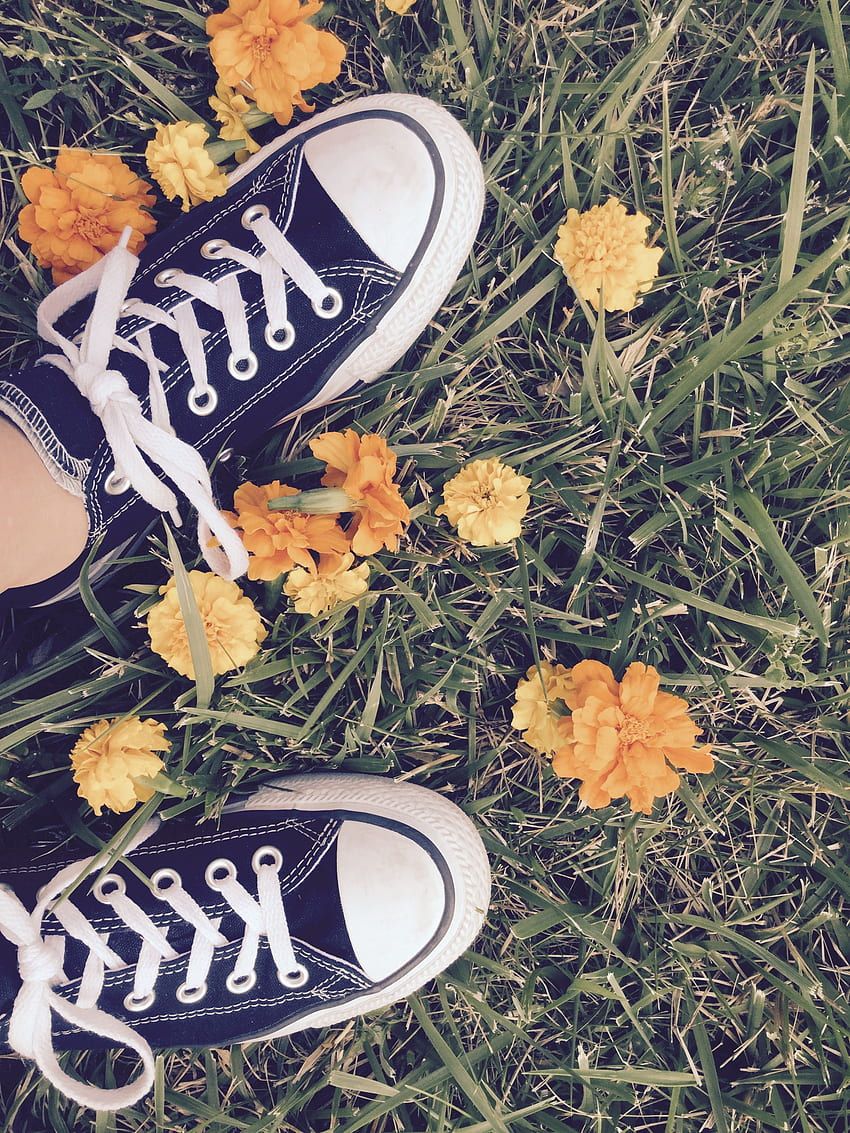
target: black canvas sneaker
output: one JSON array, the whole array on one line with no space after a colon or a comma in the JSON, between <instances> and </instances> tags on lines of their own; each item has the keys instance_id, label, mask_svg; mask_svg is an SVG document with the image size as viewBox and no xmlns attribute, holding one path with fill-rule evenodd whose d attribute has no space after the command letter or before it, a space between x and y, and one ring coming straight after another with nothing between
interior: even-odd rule
<instances>
[{"instance_id":1,"label":"black canvas sneaker","mask_svg":"<svg viewBox=\"0 0 850 1133\"><path fill-rule=\"evenodd\" d=\"M187 503L198 513L200 547L210 566L226 577L237 578L247 570L247 552L216 506L207 465L224 449L247 447L274 424L325 403L382 374L415 341L439 307L464 265L480 222L484 195L482 168L474 147L453 117L432 101L404 94L365 97L325 111L264 147L230 177L227 195L194 208L150 242L138 258L120 245L92 268L57 288L40 304L37 327L48 348L32 366L0 379L0 411L24 432L57 482L85 502L89 523L88 543L79 559L47 581L0 594L0 605L39 606L73 593L82 563L100 539L92 577L165 511L177 522Z\"/></svg>"},{"instance_id":2,"label":"black canvas sneaker","mask_svg":"<svg viewBox=\"0 0 850 1133\"><path fill-rule=\"evenodd\" d=\"M177 1047L216 1047L330 1025L387 1005L412 993L459 956L479 932L489 901L490 877L486 853L472 822L450 801L424 788L365 775L317 774L277 779L226 810L219 822L199 825L153 820L143 828L125 857L104 876L89 872L92 860L28 853L0 868L0 1047L34 1060L44 1077L75 1102L95 1109L112 1110L136 1103L150 1090L154 1075L153 1050ZM68 1075L57 1062L57 1051L119 1047L136 1051L143 1068L130 1084L112 1089L93 1086ZM60 896L83 877L68 897Z\"/></svg>"}]
</instances>

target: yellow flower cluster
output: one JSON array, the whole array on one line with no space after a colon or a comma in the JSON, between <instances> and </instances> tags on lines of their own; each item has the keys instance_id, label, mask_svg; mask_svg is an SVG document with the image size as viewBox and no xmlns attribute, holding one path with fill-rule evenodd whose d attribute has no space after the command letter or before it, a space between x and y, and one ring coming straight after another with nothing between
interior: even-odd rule
<instances>
[{"instance_id":1,"label":"yellow flower cluster","mask_svg":"<svg viewBox=\"0 0 850 1133\"><path fill-rule=\"evenodd\" d=\"M111 154L91 153L82 149L61 147L53 170L33 166L23 174L21 185L28 202L19 215L20 237L31 245L39 264L52 270L54 283L61 284L92 265L117 244L125 227L133 230L128 246L135 255L144 247L146 237L156 229L156 222L148 211L155 202L150 185L137 177L121 159Z\"/></svg>"},{"instance_id":2,"label":"yellow flower cluster","mask_svg":"<svg viewBox=\"0 0 850 1133\"><path fill-rule=\"evenodd\" d=\"M460 538L474 546L489 547L510 542L522 533L522 521L530 504L529 488L531 481L497 459L492 458L472 461L463 467L444 487L444 502L436 511L436 515L445 515L451 524L457 528Z\"/></svg>"},{"instance_id":3,"label":"yellow flower cluster","mask_svg":"<svg viewBox=\"0 0 850 1133\"><path fill-rule=\"evenodd\" d=\"M187 211L191 207L203 201L208 201L225 194L227 186L226 177L213 162L206 149L207 130L201 123L180 122L158 125L153 139L149 142L145 152L146 161L151 174L169 200L179 197L182 201L182 211Z\"/></svg>"},{"instance_id":4,"label":"yellow flower cluster","mask_svg":"<svg viewBox=\"0 0 850 1133\"><path fill-rule=\"evenodd\" d=\"M350 428L344 432L329 432L310 442L313 454L327 465L321 482L329 491L307 493L303 501L298 489L276 481L260 486L246 482L236 491L231 522L240 531L249 556L249 578L271 581L287 573L283 591L292 599L296 611L318 616L329 612L340 604L361 597L368 589L369 567L364 563L355 566L355 555L367 556L385 548L394 552L411 516L395 482L398 461L384 439L376 434L360 435ZM339 521L343 510L353 515L345 530ZM329 514L316 514L327 502L332 509ZM292 499L292 508L284 507L286 499Z\"/></svg>"},{"instance_id":5,"label":"yellow flower cluster","mask_svg":"<svg viewBox=\"0 0 850 1133\"><path fill-rule=\"evenodd\" d=\"M147 801L154 794L153 789L141 781L153 778L163 770L164 764L157 752L169 751L171 745L165 736L165 725L152 719L144 720L133 717L111 721L101 720L84 730L70 753L73 778L78 786L78 795L88 801L97 816L105 807L119 814L129 811L139 802Z\"/></svg>"},{"instance_id":6,"label":"yellow flower cluster","mask_svg":"<svg viewBox=\"0 0 850 1133\"><path fill-rule=\"evenodd\" d=\"M220 675L244 665L254 657L267 634L259 614L250 598L245 595L237 584L210 573L194 570L189 572L188 578L200 615L209 651L214 675ZM177 672L191 679L196 675L183 614L180 605L174 577L158 590L162 598L147 614L147 626L152 650L158 654Z\"/></svg>"},{"instance_id":7,"label":"yellow flower cluster","mask_svg":"<svg viewBox=\"0 0 850 1133\"><path fill-rule=\"evenodd\" d=\"M675 768L697 773L710 773L714 765L709 746L694 744L701 731L690 718L685 700L659 690L660 678L656 669L639 662L632 663L619 683L610 668L596 660L584 660L568 670L542 661L540 671L533 665L517 686L512 725L523 733L523 739L543 755L551 755L556 776L579 779L579 798L591 808L605 807L615 798L626 796L635 812L651 813L654 800L677 789L681 780Z\"/></svg>"},{"instance_id":8,"label":"yellow flower cluster","mask_svg":"<svg viewBox=\"0 0 850 1133\"><path fill-rule=\"evenodd\" d=\"M578 295L598 310L602 305L609 312L631 312L637 301L637 295L648 290L657 276L663 249L646 246L646 231L650 223L648 218L640 213L629 215L622 203L611 197L602 205L597 205L584 212L570 208L564 224L560 226L554 253Z\"/></svg>"}]
</instances>

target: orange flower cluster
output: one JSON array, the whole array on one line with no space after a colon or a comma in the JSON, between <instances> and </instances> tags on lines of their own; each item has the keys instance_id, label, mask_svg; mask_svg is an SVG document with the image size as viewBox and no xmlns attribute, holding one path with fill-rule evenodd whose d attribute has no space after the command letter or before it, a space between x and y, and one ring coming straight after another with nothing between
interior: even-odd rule
<instances>
[{"instance_id":1,"label":"orange flower cluster","mask_svg":"<svg viewBox=\"0 0 850 1133\"><path fill-rule=\"evenodd\" d=\"M686 701L659 690L660 676L654 667L637 662L629 666L621 682L617 682L611 669L598 661L588 660L578 663L553 686L550 665L546 668L547 686L546 690L534 666L518 687L513 723L525 731L525 738L533 743L535 734L528 731L530 721L545 722L552 692L572 714L558 717L558 730L564 742L553 754L552 767L559 777L580 779L579 798L592 808L607 806L613 798L627 797L634 812L651 813L654 800L678 789L680 778L674 767L699 774L712 771L714 763L708 746L694 744L701 731L690 718ZM529 701L537 699L536 713L529 708ZM551 727L543 733L549 740Z\"/></svg>"},{"instance_id":2,"label":"orange flower cluster","mask_svg":"<svg viewBox=\"0 0 850 1133\"><path fill-rule=\"evenodd\" d=\"M272 581L297 566L310 570L315 565L312 553L341 555L349 550L349 542L338 522L338 516L307 515L297 511L269 510L270 500L298 494L297 488L274 481L261 487L248 482L240 486L233 499L237 515L232 517L234 523L242 532L242 539L250 555L248 577L255 580Z\"/></svg>"},{"instance_id":3,"label":"orange flower cluster","mask_svg":"<svg viewBox=\"0 0 850 1133\"><path fill-rule=\"evenodd\" d=\"M380 436L371 433L362 437L351 428L342 433L329 432L309 443L315 457L325 462L328 468L321 482L328 487L340 488L353 500L355 517L348 531L354 553L360 555L371 555L384 548L394 552L398 549L399 538L410 521L410 513L394 481L397 463L395 455Z\"/></svg>"},{"instance_id":4,"label":"orange flower cluster","mask_svg":"<svg viewBox=\"0 0 850 1133\"><path fill-rule=\"evenodd\" d=\"M343 433L327 433L311 442L312 452L327 465L322 481L329 492L305 493L305 501L296 500L292 509L270 508L272 500L300 496L297 488L276 481L260 486L246 482L236 491L231 522L240 531L249 555L249 578L270 581L288 573L285 589L299 611L316 616L365 593L368 568L365 564L355 565L354 555L369 556L384 548L395 551L411 516L394 481L397 459L383 438L373 434L361 436L350 429ZM353 518L345 531L340 524L341 511L352 512ZM314 514L309 509L329 506L333 514ZM328 497L319 503L315 497Z\"/></svg>"},{"instance_id":5,"label":"orange flower cluster","mask_svg":"<svg viewBox=\"0 0 850 1133\"><path fill-rule=\"evenodd\" d=\"M120 158L111 154L91 153L82 149L62 147L54 169L32 167L23 174L20 184L29 202L18 216L21 239L31 244L40 266L51 268L54 282L59 285L94 264L102 255L116 246L125 227L133 230L128 246L135 255L145 245L145 237L155 230L156 222L147 210L155 203L150 185L136 176Z\"/></svg>"},{"instance_id":6,"label":"orange flower cluster","mask_svg":"<svg viewBox=\"0 0 850 1133\"><path fill-rule=\"evenodd\" d=\"M275 116L278 123L285 125L290 122L295 107L307 111L313 109L305 100L303 92L338 77L346 50L344 45L330 32L316 28L307 21L323 7L319 0L310 0L303 4L298 0L231 0L227 11L209 16L206 26L207 34L211 37L210 50L213 63L223 83L256 102L260 109Z\"/></svg>"}]
</instances>

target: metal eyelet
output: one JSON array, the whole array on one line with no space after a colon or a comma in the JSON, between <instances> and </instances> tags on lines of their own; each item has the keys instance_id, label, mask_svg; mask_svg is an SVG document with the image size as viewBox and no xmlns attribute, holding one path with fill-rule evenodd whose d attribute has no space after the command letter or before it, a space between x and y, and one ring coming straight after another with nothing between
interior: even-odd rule
<instances>
[{"instance_id":1,"label":"metal eyelet","mask_svg":"<svg viewBox=\"0 0 850 1133\"><path fill-rule=\"evenodd\" d=\"M167 268L159 272L154 278L154 282L155 286L163 288L173 285L173 281L180 273L180 269L174 268Z\"/></svg>"},{"instance_id":2,"label":"metal eyelet","mask_svg":"<svg viewBox=\"0 0 850 1133\"><path fill-rule=\"evenodd\" d=\"M269 209L264 205L252 205L245 209L242 215L241 220L243 227L250 230L260 219L270 217Z\"/></svg>"},{"instance_id":3,"label":"metal eyelet","mask_svg":"<svg viewBox=\"0 0 850 1133\"><path fill-rule=\"evenodd\" d=\"M207 992L207 984L205 982L193 988L184 983L179 986L174 994L180 1003L187 1004L195 1003L203 999Z\"/></svg>"},{"instance_id":4,"label":"metal eyelet","mask_svg":"<svg viewBox=\"0 0 850 1133\"><path fill-rule=\"evenodd\" d=\"M132 991L124 998L123 1003L126 1010L133 1012L142 1012L151 1007L155 999L155 995L152 990L145 995L137 998Z\"/></svg>"},{"instance_id":5,"label":"metal eyelet","mask_svg":"<svg viewBox=\"0 0 850 1133\"><path fill-rule=\"evenodd\" d=\"M225 882L236 878L236 868L233 862L227 859L219 858L210 862L205 871L205 879L208 887L216 891L220 891L221 885Z\"/></svg>"},{"instance_id":6,"label":"metal eyelet","mask_svg":"<svg viewBox=\"0 0 850 1133\"><path fill-rule=\"evenodd\" d=\"M151 883L154 893L162 899L164 895L173 889L182 888L182 880L179 874L175 870L168 868L161 868L154 873L151 877ZM164 880L171 884L163 885Z\"/></svg>"},{"instance_id":7,"label":"metal eyelet","mask_svg":"<svg viewBox=\"0 0 850 1133\"><path fill-rule=\"evenodd\" d=\"M234 449L231 447L227 447L220 452L218 456L218 463L227 463L234 457Z\"/></svg>"},{"instance_id":8,"label":"metal eyelet","mask_svg":"<svg viewBox=\"0 0 850 1133\"><path fill-rule=\"evenodd\" d=\"M203 257L209 259L217 259L224 258L226 254L226 250L231 246L228 241L221 239L212 239L205 242L201 247L200 252Z\"/></svg>"},{"instance_id":9,"label":"metal eyelet","mask_svg":"<svg viewBox=\"0 0 850 1133\"><path fill-rule=\"evenodd\" d=\"M317 302L313 302L312 305L315 314L321 318L330 319L336 318L341 312L343 305L343 298L339 291L333 288L328 288L322 299ZM330 306L327 305L330 300Z\"/></svg>"},{"instance_id":10,"label":"metal eyelet","mask_svg":"<svg viewBox=\"0 0 850 1133\"><path fill-rule=\"evenodd\" d=\"M245 994L251 990L256 984L256 972L252 971L244 976L238 977L234 973L230 973L226 979L226 986L228 991L238 995Z\"/></svg>"},{"instance_id":11,"label":"metal eyelet","mask_svg":"<svg viewBox=\"0 0 850 1133\"><path fill-rule=\"evenodd\" d=\"M123 877L112 874L108 874L103 877L98 879L92 888L92 892L97 900L105 904L111 904L111 898L118 896L123 896L126 892L126 883Z\"/></svg>"},{"instance_id":12,"label":"metal eyelet","mask_svg":"<svg viewBox=\"0 0 850 1133\"><path fill-rule=\"evenodd\" d=\"M114 495L124 494L131 486L130 480L113 469L106 478L104 482L104 490L107 494Z\"/></svg>"},{"instance_id":13,"label":"metal eyelet","mask_svg":"<svg viewBox=\"0 0 850 1133\"><path fill-rule=\"evenodd\" d=\"M309 981L309 973L307 968L303 964L298 964L295 969L287 973L277 972L277 976L281 985L289 989L293 989L302 987Z\"/></svg>"},{"instance_id":14,"label":"metal eyelet","mask_svg":"<svg viewBox=\"0 0 850 1133\"><path fill-rule=\"evenodd\" d=\"M139 305L140 300L136 298L130 298L123 302L120 308L120 314L123 316L129 314L133 309Z\"/></svg>"},{"instance_id":15,"label":"metal eyelet","mask_svg":"<svg viewBox=\"0 0 850 1133\"><path fill-rule=\"evenodd\" d=\"M190 390L187 399L188 405L191 412L198 416L206 416L214 412L218 403L218 396L215 390L212 386L207 386L205 390L199 392L194 388Z\"/></svg>"},{"instance_id":16,"label":"metal eyelet","mask_svg":"<svg viewBox=\"0 0 850 1133\"><path fill-rule=\"evenodd\" d=\"M278 847L267 845L256 850L252 857L252 868L256 874L262 866L271 865L276 871L280 870L283 864L283 857Z\"/></svg>"},{"instance_id":17,"label":"metal eyelet","mask_svg":"<svg viewBox=\"0 0 850 1133\"><path fill-rule=\"evenodd\" d=\"M295 340L295 331L293 325L288 321L281 326L277 327L273 327L270 323L266 325L264 335L267 345L272 349L278 351L284 351L290 349Z\"/></svg>"},{"instance_id":18,"label":"metal eyelet","mask_svg":"<svg viewBox=\"0 0 850 1133\"><path fill-rule=\"evenodd\" d=\"M231 353L228 358L227 367L229 374L235 379L241 381L249 381L257 374L259 366L257 357L251 350L246 354L241 356Z\"/></svg>"}]
</instances>

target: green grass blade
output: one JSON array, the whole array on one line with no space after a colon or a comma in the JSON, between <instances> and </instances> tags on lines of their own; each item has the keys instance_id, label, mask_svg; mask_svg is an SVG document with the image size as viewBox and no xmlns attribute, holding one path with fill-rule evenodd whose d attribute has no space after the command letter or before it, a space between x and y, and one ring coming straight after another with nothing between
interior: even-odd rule
<instances>
[{"instance_id":1,"label":"green grass blade","mask_svg":"<svg viewBox=\"0 0 850 1133\"><path fill-rule=\"evenodd\" d=\"M787 205L781 235L781 254L778 284L780 288L791 280L798 260L806 199L809 163L811 154L811 143L815 74L815 53L814 48L810 52L807 66L804 92L797 130Z\"/></svg>"},{"instance_id":2,"label":"green grass blade","mask_svg":"<svg viewBox=\"0 0 850 1133\"><path fill-rule=\"evenodd\" d=\"M205 709L209 707L214 689L211 655L203 623L193 590L175 540L169 526L165 525L168 550L174 576L179 605L186 629L189 647L195 672L196 700L198 708Z\"/></svg>"},{"instance_id":3,"label":"green grass blade","mask_svg":"<svg viewBox=\"0 0 850 1133\"><path fill-rule=\"evenodd\" d=\"M805 616L814 631L823 642L827 641L827 633L818 603L801 571L785 547L775 526L761 499L750 489L738 488L734 490L733 502L740 509L755 533L762 547L769 556L800 610Z\"/></svg>"}]
</instances>

